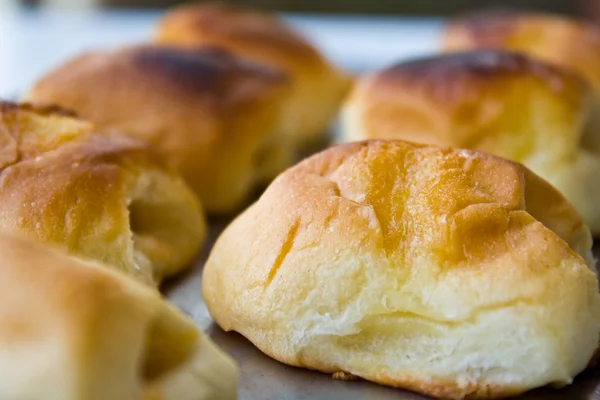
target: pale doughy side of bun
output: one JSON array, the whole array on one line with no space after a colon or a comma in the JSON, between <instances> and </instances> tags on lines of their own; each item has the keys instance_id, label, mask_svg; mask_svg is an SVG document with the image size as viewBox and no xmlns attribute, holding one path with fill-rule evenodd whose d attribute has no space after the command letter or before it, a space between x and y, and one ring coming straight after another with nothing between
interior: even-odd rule
<instances>
[{"instance_id":1,"label":"pale doughy side of bun","mask_svg":"<svg viewBox=\"0 0 600 400\"><path fill-rule=\"evenodd\" d=\"M314 156L281 174L257 202L236 219L219 238L204 269L202 293L212 316L223 329L240 332L266 354L284 363L330 373L343 372L377 382L444 398L494 398L516 394L546 384L565 385L586 368L598 343L600 328L600 296L590 252L591 236L578 213L554 188L519 164L479 152L417 145L399 141L371 141L336 146Z\"/></svg>"},{"instance_id":2,"label":"pale doughy side of bun","mask_svg":"<svg viewBox=\"0 0 600 400\"><path fill-rule=\"evenodd\" d=\"M70 257L30 240L0 233L0 399L90 400L194 400L235 399L237 390L237 370L234 362L197 330L192 321L167 304L157 292L106 266Z\"/></svg>"},{"instance_id":3,"label":"pale doughy side of bun","mask_svg":"<svg viewBox=\"0 0 600 400\"><path fill-rule=\"evenodd\" d=\"M165 154L165 158L177 169L200 198L206 210L211 213L230 213L245 205L247 197L256 184L271 180L280 172L292 164L292 144L280 131L281 113L289 88L287 77L277 70L245 61L223 50L212 48L181 48L157 45L139 45L108 51L96 51L78 57L58 67L39 80L26 96L26 100L47 104L57 104L72 110L105 128L115 129L125 135L146 141Z\"/></svg>"},{"instance_id":4,"label":"pale doughy side of bun","mask_svg":"<svg viewBox=\"0 0 600 400\"><path fill-rule=\"evenodd\" d=\"M206 235L205 221L197 199L180 177L166 167L159 156L144 143L120 136L96 133L93 124L51 109L0 102L0 229L25 234L38 241L54 244L74 255L103 261L147 283L154 284L186 267L196 254Z\"/></svg>"},{"instance_id":5,"label":"pale doughy side of bun","mask_svg":"<svg viewBox=\"0 0 600 400\"><path fill-rule=\"evenodd\" d=\"M227 49L243 57L281 69L289 75L292 81L292 91L289 97L282 128L301 147L310 146L322 141L338 109L352 82L350 77L328 62L315 47L283 21L274 15L241 7L209 2L201 4L187 4L177 7L166 13L159 23L156 32L156 41L161 43L188 46L193 45L213 45Z\"/></svg>"},{"instance_id":6,"label":"pale doughy side of bun","mask_svg":"<svg viewBox=\"0 0 600 400\"><path fill-rule=\"evenodd\" d=\"M344 106L342 122L342 134L345 141L372 139L394 139L480 150L522 163L559 189L582 215L594 234L600 234L600 186L596 183L600 170L600 126L598 119L600 108L592 89L582 79L566 70L511 52L482 50L473 52L440 55L394 65L362 78Z\"/></svg>"}]
</instances>

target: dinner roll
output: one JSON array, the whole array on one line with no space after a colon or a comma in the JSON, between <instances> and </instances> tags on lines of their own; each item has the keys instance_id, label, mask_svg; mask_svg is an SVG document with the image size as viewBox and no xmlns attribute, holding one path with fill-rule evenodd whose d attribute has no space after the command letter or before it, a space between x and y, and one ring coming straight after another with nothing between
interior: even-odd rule
<instances>
[{"instance_id":1,"label":"dinner roll","mask_svg":"<svg viewBox=\"0 0 600 400\"><path fill-rule=\"evenodd\" d=\"M268 355L284 363L343 376L350 375L443 398L490 398L515 394L546 384L566 385L587 365L598 343L600 328L600 295L590 251L590 233L579 215L553 187L519 164L479 152L419 145L398 141L369 141L336 146L316 155L279 175L259 200L236 219L219 238L204 269L202 292L210 312L222 329L238 331Z\"/></svg>"},{"instance_id":2,"label":"dinner roll","mask_svg":"<svg viewBox=\"0 0 600 400\"><path fill-rule=\"evenodd\" d=\"M452 21L446 28L443 35L443 48L447 51L462 51L484 48L506 49L525 53L545 61L571 69L582 75L592 83L596 89L600 91L600 28L593 23L564 16L533 12L510 10L485 10L467 14Z\"/></svg>"},{"instance_id":3,"label":"dinner roll","mask_svg":"<svg viewBox=\"0 0 600 400\"><path fill-rule=\"evenodd\" d=\"M566 71L518 54L499 51L479 51L475 52L441 55L395 65L366 77L359 83L346 104L343 114L343 133L345 140L382 139L400 139L418 142L481 150L523 163L561 191L582 215L594 234L600 234L600 185L596 184L600 170L600 132L598 103L587 85L576 76Z\"/></svg>"},{"instance_id":4,"label":"dinner roll","mask_svg":"<svg viewBox=\"0 0 600 400\"><path fill-rule=\"evenodd\" d=\"M166 303L155 290L147 288L122 274L99 264L70 257L47 248L38 243L2 233L0 239L0 399L90 400L207 400L236 398L237 370L232 360L196 329L192 322Z\"/></svg>"},{"instance_id":5,"label":"dinner roll","mask_svg":"<svg viewBox=\"0 0 600 400\"><path fill-rule=\"evenodd\" d=\"M288 89L286 78L276 70L242 61L223 51L211 48L190 49L143 45L111 51L101 51L84 55L64 64L37 82L27 96L29 100L42 103L57 104L73 110L106 128L114 128L127 135L147 141L162 151L200 197L207 211L214 213L229 213L241 206L256 183L271 179L292 163L291 144L278 130L281 118L281 108Z\"/></svg>"},{"instance_id":6,"label":"dinner roll","mask_svg":"<svg viewBox=\"0 0 600 400\"><path fill-rule=\"evenodd\" d=\"M94 125L54 110L0 102L0 229L26 234L39 241L54 244L74 255L103 261L149 284L154 284L186 267L195 255L205 236L205 222L197 199L179 176L165 168L159 157L142 142L113 135L94 134Z\"/></svg>"},{"instance_id":7,"label":"dinner roll","mask_svg":"<svg viewBox=\"0 0 600 400\"><path fill-rule=\"evenodd\" d=\"M225 48L246 58L278 68L288 73L292 79L292 91L285 114L284 129L301 147L312 147L322 141L325 133L351 83L351 78L331 64L304 38L275 15L240 7L211 2L202 4L187 4L175 8L166 14L157 27L156 42L163 43L185 45L214 45Z\"/></svg>"}]
</instances>

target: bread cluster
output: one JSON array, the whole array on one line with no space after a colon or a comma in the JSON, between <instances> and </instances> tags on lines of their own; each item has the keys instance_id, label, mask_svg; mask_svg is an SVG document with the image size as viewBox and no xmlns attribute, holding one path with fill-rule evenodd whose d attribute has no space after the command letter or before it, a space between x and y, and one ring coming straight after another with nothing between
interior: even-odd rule
<instances>
[{"instance_id":1,"label":"bread cluster","mask_svg":"<svg viewBox=\"0 0 600 400\"><path fill-rule=\"evenodd\" d=\"M162 151L200 198L206 210L212 214L230 214L245 206L255 188L268 183L280 172L292 165L304 148L326 141L328 127L351 82L348 77L326 61L314 47L276 18L265 13L210 4L186 6L167 13L158 26L154 43L129 46L117 49L95 51L76 57L51 71L34 84L24 98L31 102L60 105L108 129L115 129L128 136L146 141Z\"/></svg>"},{"instance_id":2,"label":"bread cluster","mask_svg":"<svg viewBox=\"0 0 600 400\"><path fill-rule=\"evenodd\" d=\"M591 251L591 234L579 215L557 190L522 165L479 152L413 144L400 141L370 141L337 146L314 156L281 174L258 201L237 218L219 238L204 269L202 292L209 310L222 329L240 332L266 354L284 363L344 376L350 375L443 398L494 398L512 395L546 384L566 385L587 366L597 346L600 329L600 295Z\"/></svg>"},{"instance_id":3,"label":"bread cluster","mask_svg":"<svg viewBox=\"0 0 600 400\"><path fill-rule=\"evenodd\" d=\"M0 332L0 399L148 399L176 400L189 399L234 399L236 395L237 371L234 363L199 332L191 321L163 300L155 287L165 278L179 272L190 263L205 238L206 226L199 201L177 173L170 169L158 154L146 143L100 130L92 123L57 108L0 102Z\"/></svg>"},{"instance_id":4,"label":"bread cluster","mask_svg":"<svg viewBox=\"0 0 600 400\"><path fill-rule=\"evenodd\" d=\"M255 191L294 163L305 149L324 143L334 115L352 80L329 62L306 40L273 15L214 4L177 8L165 16L148 42L82 54L54 68L34 83L24 96L25 103L0 103L0 270L6 311L0 310L0 350L6 359L19 356L18 367L0 361L2 376L0 398L107 399L183 400L234 399L237 392L237 366L162 298L157 290L162 281L182 271L194 260L207 234L204 212L228 215L246 206ZM22 329L33 335L13 334Z\"/></svg>"},{"instance_id":5,"label":"bread cluster","mask_svg":"<svg viewBox=\"0 0 600 400\"><path fill-rule=\"evenodd\" d=\"M565 386L594 361L600 337L600 295L591 234L600 234L600 133L597 120L600 65L598 28L568 19L528 13L475 14L454 20L444 32L442 53L389 67L354 79L330 63L312 44L273 14L219 4L177 6L160 20L150 42L85 53L53 69L31 86L22 104L0 102L0 399L121 400L207 400L236 398L238 374L236 364L159 294L160 282L184 270L195 258L207 232L204 213L229 215L244 208L262 184L269 188L221 233L204 266L201 291L208 310L222 329L241 333L264 353L285 364L330 373L335 377L360 378L441 398L494 398L516 395L538 386ZM341 139L352 143L335 145L295 165L299 155L327 141L328 129L342 101Z\"/></svg>"},{"instance_id":6,"label":"bread cluster","mask_svg":"<svg viewBox=\"0 0 600 400\"><path fill-rule=\"evenodd\" d=\"M343 105L340 138L348 142L323 151L279 175L260 198L229 225L214 245L203 272L202 293L211 314L222 329L241 333L267 355L286 364L331 373L335 377L356 377L441 398L496 398L516 395L541 385L564 386L593 362L600 337L600 295L590 232L600 234L600 192L595 181L600 173L599 133L596 127L597 95L587 75L576 69L507 48L480 49L450 52L401 63L361 76ZM595 51L591 43L583 42L589 55ZM446 33L447 44L457 35ZM177 34L165 28L164 36Z\"/></svg>"}]
</instances>

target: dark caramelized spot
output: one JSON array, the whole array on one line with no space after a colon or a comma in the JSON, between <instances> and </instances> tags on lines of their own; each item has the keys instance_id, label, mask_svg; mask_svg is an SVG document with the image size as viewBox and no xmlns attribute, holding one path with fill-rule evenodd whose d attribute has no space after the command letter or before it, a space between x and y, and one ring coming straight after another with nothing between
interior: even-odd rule
<instances>
[{"instance_id":1,"label":"dark caramelized spot","mask_svg":"<svg viewBox=\"0 0 600 400\"><path fill-rule=\"evenodd\" d=\"M400 80L403 84L424 85L434 88L450 87L461 82L486 83L493 79L510 76L527 76L536 77L543 80L551 87L556 90L562 90L564 79L571 80L583 85L582 80L569 72L556 67L530 58L522 54L498 50L480 50L471 52L444 54L397 64L382 72L378 79L383 82Z\"/></svg>"},{"instance_id":2,"label":"dark caramelized spot","mask_svg":"<svg viewBox=\"0 0 600 400\"><path fill-rule=\"evenodd\" d=\"M186 92L195 94L202 93L209 93L220 95L231 86L243 80L256 80L267 84L284 82L285 78L283 74L269 67L249 63L239 59L225 51L214 47L190 48L183 48L164 46L145 46L133 49L132 58L134 66L143 74L155 74L158 78L166 81L170 86L174 85Z\"/></svg>"}]
</instances>

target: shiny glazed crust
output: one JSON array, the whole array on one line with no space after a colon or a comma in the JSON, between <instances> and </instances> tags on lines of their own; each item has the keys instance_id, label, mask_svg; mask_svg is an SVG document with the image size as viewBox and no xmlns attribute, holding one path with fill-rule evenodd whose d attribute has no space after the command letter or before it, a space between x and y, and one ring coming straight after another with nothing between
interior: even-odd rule
<instances>
[{"instance_id":1,"label":"shiny glazed crust","mask_svg":"<svg viewBox=\"0 0 600 400\"><path fill-rule=\"evenodd\" d=\"M223 329L239 331L268 355L284 363L331 373L347 373L376 382L447 398L498 398L548 384L567 385L589 362L599 340L600 295L590 251L591 237L580 216L556 190L521 165L479 152L417 145L399 141L371 141L337 146L315 155L280 175L257 202L236 219L219 238L204 269L202 293L211 314Z\"/></svg>"},{"instance_id":2,"label":"shiny glazed crust","mask_svg":"<svg viewBox=\"0 0 600 400\"><path fill-rule=\"evenodd\" d=\"M192 260L205 237L206 226L198 201L180 177L164 166L161 158L144 143L112 134L99 134L91 123L48 108L0 102L0 229L24 234L39 241L53 244L74 255L99 260L120 269L146 283L157 284L165 277L181 271Z\"/></svg>"},{"instance_id":3,"label":"shiny glazed crust","mask_svg":"<svg viewBox=\"0 0 600 400\"><path fill-rule=\"evenodd\" d=\"M281 110L288 91L287 77L275 70L243 61L222 50L211 48L175 48L168 46L141 45L109 51L94 52L76 58L52 71L35 84L25 98L39 103L58 104L72 110L106 128L115 129L131 137L144 140L165 153L166 157L182 174L192 189L198 194L207 210L212 213L229 213L241 207L255 184L271 179L292 163L292 146L278 131L281 120Z\"/></svg>"},{"instance_id":4,"label":"shiny glazed crust","mask_svg":"<svg viewBox=\"0 0 600 400\"><path fill-rule=\"evenodd\" d=\"M254 10L217 3L204 3L179 6L168 12L159 23L156 32L156 42L183 45L215 45L229 50L243 57L275 67L287 73L292 78L292 91L289 98L282 129L294 138L299 146L309 146L315 142L321 141L351 83L351 78L330 64L309 42L274 15Z\"/></svg>"},{"instance_id":5,"label":"shiny glazed crust","mask_svg":"<svg viewBox=\"0 0 600 400\"><path fill-rule=\"evenodd\" d=\"M194 326L193 322L165 302L156 291L146 287L121 273L100 264L73 258L45 247L40 243L1 233L0 238L0 376L0 399L91 400L124 399L153 400L191 400L236 399L237 371L234 363Z\"/></svg>"},{"instance_id":6,"label":"shiny glazed crust","mask_svg":"<svg viewBox=\"0 0 600 400\"><path fill-rule=\"evenodd\" d=\"M600 131L598 121L598 103L590 87L576 75L564 69L512 52L480 50L472 52L440 55L395 65L362 78L344 106L342 122L344 140L349 141L369 139L394 139L480 150L523 163L556 187L572 202L582 215L594 234L600 234L600 211L597 206L600 199L600 185L594 184L600 171Z\"/></svg>"}]
</instances>

